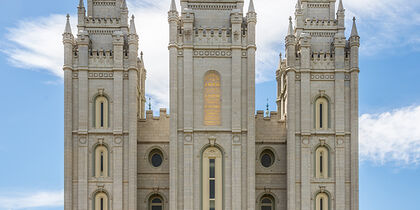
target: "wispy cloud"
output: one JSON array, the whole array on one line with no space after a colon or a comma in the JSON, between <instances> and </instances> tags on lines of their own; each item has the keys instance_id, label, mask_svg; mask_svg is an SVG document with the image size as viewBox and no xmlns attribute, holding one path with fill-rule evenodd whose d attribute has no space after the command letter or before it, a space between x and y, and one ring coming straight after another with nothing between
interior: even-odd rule
<instances>
[{"instance_id":1,"label":"wispy cloud","mask_svg":"<svg viewBox=\"0 0 420 210\"><path fill-rule=\"evenodd\" d=\"M360 117L360 155L362 161L371 161L378 164L392 163L404 165L416 165L420 163L420 106L412 106L378 114L365 114Z\"/></svg>"},{"instance_id":2,"label":"wispy cloud","mask_svg":"<svg viewBox=\"0 0 420 210\"><path fill-rule=\"evenodd\" d=\"M52 207L59 207L64 205L64 191L62 190L60 191L49 191L30 193L9 193L5 196L0 194L0 209L9 210L25 209L34 208L38 208L45 207L43 208Z\"/></svg>"},{"instance_id":3,"label":"wispy cloud","mask_svg":"<svg viewBox=\"0 0 420 210\"><path fill-rule=\"evenodd\" d=\"M347 11L347 26L351 26L349 21L353 15L359 17L359 26L362 37L362 47L361 54L372 55L389 50L396 46L408 46L408 49L419 50L420 35L411 32L412 28L420 26L420 2L405 0L343 0ZM169 87L168 56L167 46L168 40L168 33L167 12L170 0L161 1L149 0L128 0L130 12L136 16L136 23L140 39L140 50L144 51L145 62L148 72L146 86L147 95L153 98L155 108L168 106L169 99L168 92ZM63 77L62 67L63 55L61 40L61 35L64 29L65 15L49 15L51 16L19 21L15 28L10 28L6 38L12 44L1 48L7 54L10 62L14 65L22 68L40 70L44 70L61 78ZM256 79L257 83L274 80L278 61L278 53L284 49L284 37L286 33L288 22L288 17L294 13L295 0L282 1L276 0L255 0L255 6L258 14L257 35L257 60ZM245 13L249 0L245 0ZM75 15L71 20L75 22Z\"/></svg>"}]
</instances>

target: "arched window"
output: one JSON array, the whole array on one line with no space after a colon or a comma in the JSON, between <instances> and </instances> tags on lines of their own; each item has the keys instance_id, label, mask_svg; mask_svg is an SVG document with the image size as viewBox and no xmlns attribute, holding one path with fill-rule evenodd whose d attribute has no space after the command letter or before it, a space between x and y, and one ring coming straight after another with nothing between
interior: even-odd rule
<instances>
[{"instance_id":1,"label":"arched window","mask_svg":"<svg viewBox=\"0 0 420 210\"><path fill-rule=\"evenodd\" d=\"M315 125L316 129L328 129L330 126L330 121L329 123L330 117L330 109L328 100L324 97L321 97L317 99L315 105Z\"/></svg>"},{"instance_id":2,"label":"arched window","mask_svg":"<svg viewBox=\"0 0 420 210\"><path fill-rule=\"evenodd\" d=\"M151 196L149 200L149 210L161 210L165 209L163 207L163 201L162 197L158 195L153 195L155 196Z\"/></svg>"},{"instance_id":3,"label":"arched window","mask_svg":"<svg viewBox=\"0 0 420 210\"><path fill-rule=\"evenodd\" d=\"M329 176L329 152L328 148L324 146L321 146L316 149L315 157L316 159L316 178L328 178Z\"/></svg>"},{"instance_id":4,"label":"arched window","mask_svg":"<svg viewBox=\"0 0 420 210\"><path fill-rule=\"evenodd\" d=\"M210 71L205 75L204 82L204 125L209 126L216 126L221 125L221 89L220 78L219 74L215 71Z\"/></svg>"},{"instance_id":5,"label":"arched window","mask_svg":"<svg viewBox=\"0 0 420 210\"><path fill-rule=\"evenodd\" d=\"M100 192L96 194L94 204L94 209L97 210L108 210L108 198L107 194L103 192Z\"/></svg>"},{"instance_id":6,"label":"arched window","mask_svg":"<svg viewBox=\"0 0 420 210\"><path fill-rule=\"evenodd\" d=\"M108 128L108 100L106 97L102 96L98 96L95 101L95 127L98 128Z\"/></svg>"},{"instance_id":7,"label":"arched window","mask_svg":"<svg viewBox=\"0 0 420 210\"><path fill-rule=\"evenodd\" d=\"M329 210L329 198L328 194L324 193L319 193L316 197L316 201L315 206L316 204L316 210Z\"/></svg>"},{"instance_id":8,"label":"arched window","mask_svg":"<svg viewBox=\"0 0 420 210\"><path fill-rule=\"evenodd\" d=\"M261 208L259 209L264 210L272 210L276 209L274 207L274 198L272 196L268 195L264 195L261 199L260 202L260 206Z\"/></svg>"},{"instance_id":9,"label":"arched window","mask_svg":"<svg viewBox=\"0 0 420 210\"><path fill-rule=\"evenodd\" d=\"M208 147L203 153L202 173L203 179L202 183L203 189L202 196L203 194L203 210L222 210L222 202L223 195L222 185L223 187L222 178L222 153L218 148L214 147Z\"/></svg>"},{"instance_id":10,"label":"arched window","mask_svg":"<svg viewBox=\"0 0 420 210\"><path fill-rule=\"evenodd\" d=\"M95 152L95 177L108 177L108 151L107 147L103 146L104 145L100 145L96 147Z\"/></svg>"}]
</instances>

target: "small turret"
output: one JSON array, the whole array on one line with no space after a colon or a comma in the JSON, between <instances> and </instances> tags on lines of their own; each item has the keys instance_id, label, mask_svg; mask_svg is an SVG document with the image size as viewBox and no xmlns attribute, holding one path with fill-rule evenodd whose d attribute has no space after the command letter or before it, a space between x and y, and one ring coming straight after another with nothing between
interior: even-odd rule
<instances>
[{"instance_id":1,"label":"small turret","mask_svg":"<svg viewBox=\"0 0 420 210\"><path fill-rule=\"evenodd\" d=\"M128 10L128 9L127 5L126 0L123 0L121 8L124 10Z\"/></svg>"},{"instance_id":2,"label":"small turret","mask_svg":"<svg viewBox=\"0 0 420 210\"><path fill-rule=\"evenodd\" d=\"M340 0L339 3L338 9L337 11L337 15L338 25L341 29L341 30L344 34L345 18L345 11L342 0Z\"/></svg>"},{"instance_id":3,"label":"small turret","mask_svg":"<svg viewBox=\"0 0 420 210\"><path fill-rule=\"evenodd\" d=\"M63 35L64 53L64 70L69 69L70 69L72 65L73 51L74 37L72 33L70 22L70 17L68 13L67 15L67 19L65 29Z\"/></svg>"},{"instance_id":4,"label":"small turret","mask_svg":"<svg viewBox=\"0 0 420 210\"><path fill-rule=\"evenodd\" d=\"M133 14L132 17L130 21L130 29L129 31L130 35L137 35L135 24L134 20L135 18L135 17Z\"/></svg>"},{"instance_id":5,"label":"small turret","mask_svg":"<svg viewBox=\"0 0 420 210\"><path fill-rule=\"evenodd\" d=\"M302 9L301 2L301 0L298 0L296 6L296 10L298 10Z\"/></svg>"},{"instance_id":6,"label":"small turret","mask_svg":"<svg viewBox=\"0 0 420 210\"><path fill-rule=\"evenodd\" d=\"M84 4L84 0L80 0L78 8L78 27L84 27L85 23L85 19L86 11Z\"/></svg>"},{"instance_id":7,"label":"small turret","mask_svg":"<svg viewBox=\"0 0 420 210\"><path fill-rule=\"evenodd\" d=\"M294 34L293 24L292 21L292 17L289 17L289 22L288 33L285 40L286 48L286 66L289 67L294 67L295 63L296 53L296 38Z\"/></svg>"},{"instance_id":8,"label":"small turret","mask_svg":"<svg viewBox=\"0 0 420 210\"><path fill-rule=\"evenodd\" d=\"M349 39L350 47L350 65L352 70L358 70L359 68L359 54L360 38L358 34L356 23L356 19L357 18L353 17L353 24L351 34Z\"/></svg>"}]
</instances>

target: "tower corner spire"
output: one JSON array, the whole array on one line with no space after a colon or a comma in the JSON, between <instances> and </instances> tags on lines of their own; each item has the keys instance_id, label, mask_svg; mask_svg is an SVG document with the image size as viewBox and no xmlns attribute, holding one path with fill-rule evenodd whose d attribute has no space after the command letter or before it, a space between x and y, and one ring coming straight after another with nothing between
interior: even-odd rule
<instances>
[{"instance_id":1,"label":"tower corner spire","mask_svg":"<svg viewBox=\"0 0 420 210\"><path fill-rule=\"evenodd\" d=\"M135 20L134 22L135 17L133 14L130 21L130 32L129 30L130 34L137 34L135 24Z\"/></svg>"},{"instance_id":2,"label":"tower corner spire","mask_svg":"<svg viewBox=\"0 0 420 210\"><path fill-rule=\"evenodd\" d=\"M290 15L289 19L289 23L288 34L286 35L290 36L293 36L294 35L293 28L292 18Z\"/></svg>"},{"instance_id":3,"label":"tower corner spire","mask_svg":"<svg viewBox=\"0 0 420 210\"><path fill-rule=\"evenodd\" d=\"M72 34L72 32L70 22L70 16L68 13L66 16L67 20L66 21L66 25L64 33L67 34Z\"/></svg>"},{"instance_id":4,"label":"tower corner spire","mask_svg":"<svg viewBox=\"0 0 420 210\"><path fill-rule=\"evenodd\" d=\"M79 3L79 8L84 8L84 0L80 0Z\"/></svg>"},{"instance_id":5,"label":"tower corner spire","mask_svg":"<svg viewBox=\"0 0 420 210\"><path fill-rule=\"evenodd\" d=\"M353 19L353 24L351 33L351 37L359 36L358 33L356 22L356 18L354 16Z\"/></svg>"},{"instance_id":6,"label":"tower corner spire","mask_svg":"<svg viewBox=\"0 0 420 210\"><path fill-rule=\"evenodd\" d=\"M344 8L342 0L339 0L338 11L339 12L344 12L345 11Z\"/></svg>"},{"instance_id":7,"label":"tower corner spire","mask_svg":"<svg viewBox=\"0 0 420 210\"><path fill-rule=\"evenodd\" d=\"M121 3L121 8L125 10L129 10L128 9L127 5L126 0L123 0L122 5Z\"/></svg>"},{"instance_id":8,"label":"tower corner spire","mask_svg":"<svg viewBox=\"0 0 420 210\"><path fill-rule=\"evenodd\" d=\"M170 11L177 12L177 10L175 0L171 0Z\"/></svg>"},{"instance_id":9,"label":"tower corner spire","mask_svg":"<svg viewBox=\"0 0 420 210\"><path fill-rule=\"evenodd\" d=\"M248 13L252 13L250 12L255 13L255 9L253 0L250 0L248 11Z\"/></svg>"}]
</instances>

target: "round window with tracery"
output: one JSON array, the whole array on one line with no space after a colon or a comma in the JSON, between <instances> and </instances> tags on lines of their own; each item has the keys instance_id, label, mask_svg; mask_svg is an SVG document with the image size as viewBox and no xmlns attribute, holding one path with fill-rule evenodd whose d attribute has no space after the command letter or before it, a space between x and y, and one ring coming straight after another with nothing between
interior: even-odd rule
<instances>
[{"instance_id":1,"label":"round window with tracery","mask_svg":"<svg viewBox=\"0 0 420 210\"><path fill-rule=\"evenodd\" d=\"M161 151L157 149L153 150L152 150L149 156L149 160L152 166L155 167L160 167L162 165L163 161L163 155Z\"/></svg>"},{"instance_id":2,"label":"round window with tracery","mask_svg":"<svg viewBox=\"0 0 420 210\"><path fill-rule=\"evenodd\" d=\"M275 160L275 159L274 155L272 151L268 149L265 150L261 153L260 160L261 165L267 168L273 165Z\"/></svg>"}]
</instances>

